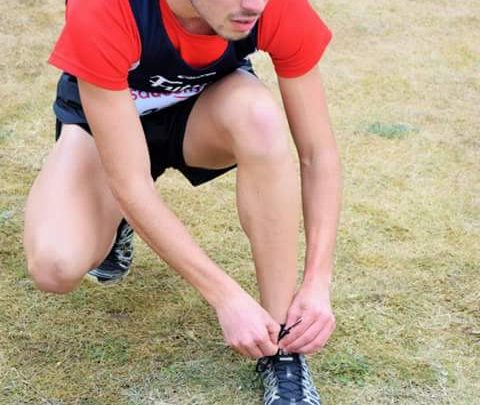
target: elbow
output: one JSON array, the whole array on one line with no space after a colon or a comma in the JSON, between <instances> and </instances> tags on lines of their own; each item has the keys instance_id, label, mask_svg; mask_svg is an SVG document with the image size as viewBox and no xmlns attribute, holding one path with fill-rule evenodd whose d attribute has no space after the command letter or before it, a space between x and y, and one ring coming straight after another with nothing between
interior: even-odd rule
<instances>
[{"instance_id":1,"label":"elbow","mask_svg":"<svg viewBox=\"0 0 480 405\"><path fill-rule=\"evenodd\" d=\"M135 206L142 202L145 196L155 191L155 186L154 181L148 172L148 176L143 174L134 175L130 174L127 178L123 178L115 177L110 179L110 185L113 196L114 196L123 212L128 212Z\"/></svg>"},{"instance_id":2,"label":"elbow","mask_svg":"<svg viewBox=\"0 0 480 405\"><path fill-rule=\"evenodd\" d=\"M338 151L336 148L331 148L333 149L323 150L317 153L301 154L300 153L299 158L300 166L302 171L307 170L305 171L318 170L324 172L326 171L330 173L335 172L341 175L342 168L341 167L341 163Z\"/></svg>"}]
</instances>

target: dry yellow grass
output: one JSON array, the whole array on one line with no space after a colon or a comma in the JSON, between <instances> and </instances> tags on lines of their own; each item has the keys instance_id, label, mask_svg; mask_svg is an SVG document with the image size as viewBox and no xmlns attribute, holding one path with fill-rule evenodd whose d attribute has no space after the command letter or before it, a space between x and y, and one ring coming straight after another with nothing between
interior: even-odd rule
<instances>
[{"instance_id":1,"label":"dry yellow grass","mask_svg":"<svg viewBox=\"0 0 480 405\"><path fill-rule=\"evenodd\" d=\"M322 65L334 127L339 139L345 172L345 202L339 236L334 300L339 327L326 351L310 360L325 404L427 404L480 405L480 279L479 275L480 191L479 161L480 45L480 2L374 0L354 1L313 1L336 35ZM111 290L85 286L71 295L59 297L38 293L27 276L21 244L22 212L26 194L53 141L53 122L51 109L57 73L45 63L63 21L63 2L50 0L4 0L0 5L0 46L2 51L0 93L0 404L110 405L191 404L260 404L260 392L252 377L252 364L225 349L214 314L195 292L161 262L138 240L133 274L125 283ZM204 248L251 292L255 287L248 245L238 226L234 204L234 175L193 190L173 171L159 181L158 189L188 226ZM256 57L259 74L275 92L275 80L265 55Z\"/></svg>"}]
</instances>

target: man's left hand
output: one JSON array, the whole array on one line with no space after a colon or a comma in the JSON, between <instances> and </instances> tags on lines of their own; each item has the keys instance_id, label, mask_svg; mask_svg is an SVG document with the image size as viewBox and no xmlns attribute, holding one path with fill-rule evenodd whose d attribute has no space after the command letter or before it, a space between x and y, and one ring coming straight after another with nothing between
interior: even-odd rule
<instances>
[{"instance_id":1,"label":"man's left hand","mask_svg":"<svg viewBox=\"0 0 480 405\"><path fill-rule=\"evenodd\" d=\"M315 352L322 348L327 342L335 327L335 319L331 307L329 286L321 284L313 284L303 285L296 294L288 311L287 318L286 327L293 325L300 319L300 323L292 328L289 334L279 341L279 347L288 351L288 352L310 354Z\"/></svg>"}]
</instances>

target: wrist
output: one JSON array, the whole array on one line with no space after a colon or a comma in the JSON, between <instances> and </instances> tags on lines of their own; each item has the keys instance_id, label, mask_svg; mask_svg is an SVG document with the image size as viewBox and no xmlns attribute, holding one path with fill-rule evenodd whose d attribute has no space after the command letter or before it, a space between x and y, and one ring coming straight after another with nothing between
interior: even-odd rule
<instances>
[{"instance_id":1,"label":"wrist","mask_svg":"<svg viewBox=\"0 0 480 405\"><path fill-rule=\"evenodd\" d=\"M204 296L208 303L216 310L235 299L240 294L244 293L244 290L232 279L229 277L217 284L214 289L210 290L208 293L204 294Z\"/></svg>"},{"instance_id":2,"label":"wrist","mask_svg":"<svg viewBox=\"0 0 480 405\"><path fill-rule=\"evenodd\" d=\"M333 254L317 254L315 255L313 251L307 251L304 264L304 280L308 280L314 282L325 283L331 284L335 259Z\"/></svg>"},{"instance_id":3,"label":"wrist","mask_svg":"<svg viewBox=\"0 0 480 405\"><path fill-rule=\"evenodd\" d=\"M328 269L322 269L322 271L315 269L315 271L311 271L309 272L305 271L304 277L302 283L302 288L314 288L322 290L330 290L332 283L333 273L331 269L327 268Z\"/></svg>"}]
</instances>

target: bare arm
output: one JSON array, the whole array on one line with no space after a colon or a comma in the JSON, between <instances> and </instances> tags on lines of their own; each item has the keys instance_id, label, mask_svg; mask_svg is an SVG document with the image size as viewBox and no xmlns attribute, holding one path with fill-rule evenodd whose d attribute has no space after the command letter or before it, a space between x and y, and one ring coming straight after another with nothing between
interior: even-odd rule
<instances>
[{"instance_id":1,"label":"bare arm","mask_svg":"<svg viewBox=\"0 0 480 405\"><path fill-rule=\"evenodd\" d=\"M254 357L265 354L259 351L257 345L260 341L261 349L271 354L275 349L268 333L267 326L276 330L276 325L272 325L268 314L232 279L207 256L191 237L184 226L165 204L156 191L151 177L148 151L142 127L128 89L120 91L106 90L79 80L80 92L83 106L94 135L95 141L112 191L128 221L143 240L164 260L197 289L216 310L228 344L244 354ZM241 332L232 330L237 322L242 323L242 312L252 314L253 321L245 320L246 325L240 325Z\"/></svg>"},{"instance_id":2,"label":"bare arm","mask_svg":"<svg viewBox=\"0 0 480 405\"><path fill-rule=\"evenodd\" d=\"M313 352L325 344L334 326L333 312L331 312L329 290L332 275L337 226L339 217L341 198L341 168L336 143L330 125L327 107L320 76L317 67L305 75L294 79L279 79L280 88L289 123L299 156L301 168L303 209L306 238L306 252L304 278L303 283L289 314L289 324L299 317L308 314L319 319L317 330L318 337L316 341L309 339L315 334L311 329L308 337L308 321L285 339L285 344L289 349Z\"/></svg>"},{"instance_id":3,"label":"bare arm","mask_svg":"<svg viewBox=\"0 0 480 405\"><path fill-rule=\"evenodd\" d=\"M305 282L319 280L329 284L331 280L337 226L339 217L341 196L341 170L339 157L335 140L330 125L327 107L319 71L315 69L304 76L294 79L279 79L280 87L290 126L299 155L301 168L303 207L307 246L305 268Z\"/></svg>"},{"instance_id":4,"label":"bare arm","mask_svg":"<svg viewBox=\"0 0 480 405\"><path fill-rule=\"evenodd\" d=\"M174 268L194 286L198 289L208 302L214 305L220 300L224 294L241 288L211 261L192 239L183 225L164 203L156 191L150 175L150 168L148 152L141 125L128 91L110 91L80 82L80 88L83 105L94 134L94 138L113 193L126 217L134 228L156 253ZM214 289L213 286L222 286Z\"/></svg>"}]
</instances>

